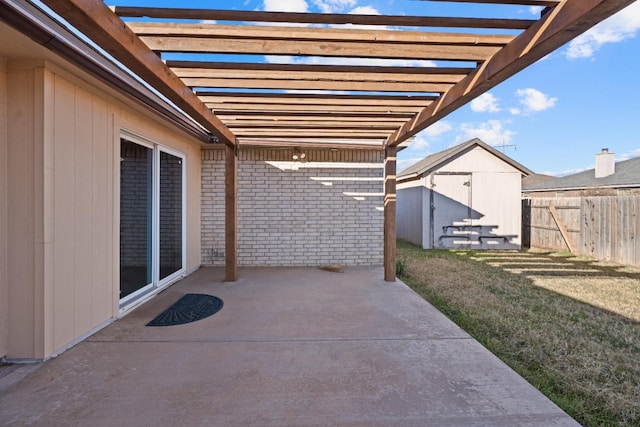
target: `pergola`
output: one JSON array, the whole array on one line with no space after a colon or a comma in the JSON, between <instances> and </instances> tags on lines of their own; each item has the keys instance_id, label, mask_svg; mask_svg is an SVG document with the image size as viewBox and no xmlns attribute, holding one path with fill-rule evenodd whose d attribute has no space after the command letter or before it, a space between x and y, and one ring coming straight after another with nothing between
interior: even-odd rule
<instances>
[{"instance_id":1,"label":"pergola","mask_svg":"<svg viewBox=\"0 0 640 427\"><path fill-rule=\"evenodd\" d=\"M237 279L237 193L238 147L248 146L385 149L384 247L385 280L395 281L395 198L396 152L401 143L636 0L443 0L449 2L543 6L539 19L331 14L130 7L108 7L96 0L42 0L48 6L190 116L203 128L203 136L212 142L226 145L226 279ZM379 59L420 61L419 66L378 65ZM264 57L279 54L293 59L270 64ZM340 58L330 65L316 58Z\"/></svg>"}]
</instances>

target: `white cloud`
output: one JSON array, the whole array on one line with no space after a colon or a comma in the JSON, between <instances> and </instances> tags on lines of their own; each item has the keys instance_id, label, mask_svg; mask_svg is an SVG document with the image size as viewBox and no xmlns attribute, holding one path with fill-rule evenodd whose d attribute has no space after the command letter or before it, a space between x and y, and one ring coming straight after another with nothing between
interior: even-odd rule
<instances>
[{"instance_id":1,"label":"white cloud","mask_svg":"<svg viewBox=\"0 0 640 427\"><path fill-rule=\"evenodd\" d=\"M553 107L557 101L557 98L548 95L536 89L530 88L523 89L518 89L516 92L519 102L525 109L514 108L510 109L510 112L515 115L537 113Z\"/></svg>"},{"instance_id":2,"label":"white cloud","mask_svg":"<svg viewBox=\"0 0 640 427\"><path fill-rule=\"evenodd\" d=\"M411 143L409 147L413 150L422 150L428 148L430 144L429 140L427 139L425 133L421 133L416 136L415 140Z\"/></svg>"},{"instance_id":3,"label":"white cloud","mask_svg":"<svg viewBox=\"0 0 640 427\"><path fill-rule=\"evenodd\" d=\"M466 123L461 125L462 134L459 135L456 140L456 144L470 140L474 138L478 138L488 144L493 146L511 143L515 132L505 128L503 123L499 120L490 120L486 122L477 124L471 123Z\"/></svg>"},{"instance_id":4,"label":"white cloud","mask_svg":"<svg viewBox=\"0 0 640 427\"><path fill-rule=\"evenodd\" d=\"M495 113L501 111L498 105L498 99L489 93L484 93L473 100L470 104L472 111L476 112L480 112Z\"/></svg>"},{"instance_id":5,"label":"white cloud","mask_svg":"<svg viewBox=\"0 0 640 427\"><path fill-rule=\"evenodd\" d=\"M453 128L451 124L445 121L438 121L416 135L415 139L408 148L412 151L418 151L427 149L431 145L432 139L433 139L452 130Z\"/></svg>"},{"instance_id":6,"label":"white cloud","mask_svg":"<svg viewBox=\"0 0 640 427\"><path fill-rule=\"evenodd\" d=\"M347 9L355 6L357 2L356 0L313 0L313 3L319 8L321 12L326 13L336 13L345 11Z\"/></svg>"},{"instance_id":7,"label":"white cloud","mask_svg":"<svg viewBox=\"0 0 640 427\"><path fill-rule=\"evenodd\" d=\"M449 122L443 121L438 121L421 132L419 135L423 134L430 137L435 137L450 131L454 128L452 126Z\"/></svg>"},{"instance_id":8,"label":"white cloud","mask_svg":"<svg viewBox=\"0 0 640 427\"><path fill-rule=\"evenodd\" d=\"M586 58L592 57L596 51L606 43L615 43L634 37L640 30L640 2L635 2L618 13L587 31L570 42L565 54L569 59Z\"/></svg>"},{"instance_id":9,"label":"white cloud","mask_svg":"<svg viewBox=\"0 0 640 427\"><path fill-rule=\"evenodd\" d=\"M561 177L569 175L571 175L582 172L589 169L591 169L595 166L590 166L592 167L585 168L581 168L569 169L558 171L547 171L541 172L541 174L554 176L557 177Z\"/></svg>"},{"instance_id":10,"label":"white cloud","mask_svg":"<svg viewBox=\"0 0 640 427\"><path fill-rule=\"evenodd\" d=\"M414 67L432 67L436 66L435 62L426 60L383 59L381 58L358 58L336 57L298 57L282 55L266 55L265 60L270 63L289 64L333 65L350 65L373 66L391 66Z\"/></svg>"},{"instance_id":11,"label":"white cloud","mask_svg":"<svg viewBox=\"0 0 640 427\"><path fill-rule=\"evenodd\" d=\"M371 6L360 6L353 9L349 12L350 14L371 15L380 15L380 13L378 10Z\"/></svg>"},{"instance_id":12,"label":"white cloud","mask_svg":"<svg viewBox=\"0 0 640 427\"><path fill-rule=\"evenodd\" d=\"M640 157L640 148L639 148L630 152L622 154L618 156L616 156L616 161L620 161L627 160L633 158Z\"/></svg>"},{"instance_id":13,"label":"white cloud","mask_svg":"<svg viewBox=\"0 0 640 427\"><path fill-rule=\"evenodd\" d=\"M529 13L532 15L539 16L541 12L544 8L541 6L530 6L529 9Z\"/></svg>"},{"instance_id":14,"label":"white cloud","mask_svg":"<svg viewBox=\"0 0 640 427\"><path fill-rule=\"evenodd\" d=\"M424 158L420 158L416 157L414 158L402 159L398 159L396 168L398 172L400 172L406 169L419 161L423 159Z\"/></svg>"},{"instance_id":15,"label":"white cloud","mask_svg":"<svg viewBox=\"0 0 640 427\"><path fill-rule=\"evenodd\" d=\"M307 2L304 0L263 0L263 10L268 11L291 12L307 12L309 11Z\"/></svg>"}]
</instances>

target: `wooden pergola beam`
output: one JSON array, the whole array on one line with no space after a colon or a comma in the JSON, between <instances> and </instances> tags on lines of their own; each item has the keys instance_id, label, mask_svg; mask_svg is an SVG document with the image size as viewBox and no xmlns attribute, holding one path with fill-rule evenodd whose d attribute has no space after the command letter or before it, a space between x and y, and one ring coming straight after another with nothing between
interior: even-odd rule
<instances>
[{"instance_id":1,"label":"wooden pergola beam","mask_svg":"<svg viewBox=\"0 0 640 427\"><path fill-rule=\"evenodd\" d=\"M407 103L413 105L420 105L427 101L434 101L438 99L438 96L413 95L398 95L334 94L296 93L259 93L237 92L222 92L203 90L197 90L197 95L201 97L213 97L219 100L230 100L251 98L251 102L281 102L285 99L287 103L325 103L328 99L331 104L337 103L343 105L357 104L358 105L370 105L374 103L394 104L396 101L400 103Z\"/></svg>"},{"instance_id":2,"label":"wooden pergola beam","mask_svg":"<svg viewBox=\"0 0 640 427\"><path fill-rule=\"evenodd\" d=\"M527 29L535 20L515 19L470 18L385 15L337 14L301 13L226 10L172 8L127 7L117 6L112 9L118 16L127 17L142 17L172 19L229 21L295 23L337 25L343 24L366 25L459 28L508 29Z\"/></svg>"},{"instance_id":3,"label":"wooden pergola beam","mask_svg":"<svg viewBox=\"0 0 640 427\"><path fill-rule=\"evenodd\" d=\"M249 131L258 130L266 132L293 131L305 131L312 130L317 131L321 129L330 131L339 130L386 131L394 130L399 128L401 124L395 123L371 122L346 123L336 122L310 122L306 123L296 122L286 122L275 124L272 122L253 122L247 123L238 123L230 122L226 125L239 134L243 134L244 131Z\"/></svg>"},{"instance_id":4,"label":"wooden pergola beam","mask_svg":"<svg viewBox=\"0 0 640 427\"><path fill-rule=\"evenodd\" d=\"M270 80L328 81L339 82L365 82L426 84L443 83L457 83L466 76L462 74L431 73L419 74L414 73L408 74L401 73L375 72L338 72L314 70L313 67L298 71L279 70L275 68L266 70L258 70L251 67L242 67L243 64L239 64L238 68L230 69L220 68L216 69L200 68L172 68L175 74L181 78L241 79Z\"/></svg>"},{"instance_id":5,"label":"wooden pergola beam","mask_svg":"<svg viewBox=\"0 0 640 427\"><path fill-rule=\"evenodd\" d=\"M370 74L379 75L393 74L399 75L467 75L472 72L475 68L462 67L392 66L340 65L314 64L287 64L265 63L231 62L195 61L165 60L166 65L173 69L177 72L181 69L215 70L252 71L286 72L307 73L311 72L320 74L327 73L336 73L366 75Z\"/></svg>"},{"instance_id":6,"label":"wooden pergola beam","mask_svg":"<svg viewBox=\"0 0 640 427\"><path fill-rule=\"evenodd\" d=\"M397 233L396 218L396 204L397 200L396 187L396 164L397 146L386 146L385 147L384 184L384 277L385 281L393 282L396 281L396 237Z\"/></svg>"},{"instance_id":7,"label":"wooden pergola beam","mask_svg":"<svg viewBox=\"0 0 640 427\"><path fill-rule=\"evenodd\" d=\"M317 139L312 142L299 138L283 139L271 139L259 138L255 139L249 138L238 138L239 147L292 148L298 147L302 149L327 149L327 148L339 150L383 150L382 139L377 144L367 143L354 143L350 140L330 139L321 140Z\"/></svg>"},{"instance_id":8,"label":"wooden pergola beam","mask_svg":"<svg viewBox=\"0 0 640 427\"><path fill-rule=\"evenodd\" d=\"M399 31L380 29L376 30L357 28L346 29L298 26L227 25L204 23L170 23L148 22L128 22L127 24L139 37L183 37L206 38L210 40L230 39L289 40L327 42L347 42L386 43L459 46L501 47L512 41L515 36L511 35L484 34L451 32Z\"/></svg>"},{"instance_id":9,"label":"wooden pergola beam","mask_svg":"<svg viewBox=\"0 0 640 427\"><path fill-rule=\"evenodd\" d=\"M116 59L147 82L200 124L221 141L228 145L235 145L235 136L173 72L162 62L160 58L145 45L102 1L94 0L42 0L46 5L81 32L99 45Z\"/></svg>"},{"instance_id":10,"label":"wooden pergola beam","mask_svg":"<svg viewBox=\"0 0 640 427\"><path fill-rule=\"evenodd\" d=\"M427 107L415 118L406 123L400 130L391 135L387 142L392 147L426 128L523 69L532 64L598 23L634 2L636 0L565 0L553 9L528 29L483 64L474 72L455 85L436 102Z\"/></svg>"},{"instance_id":11,"label":"wooden pergola beam","mask_svg":"<svg viewBox=\"0 0 640 427\"><path fill-rule=\"evenodd\" d=\"M213 44L210 38L189 36L157 36L139 35L140 39L153 51L164 52L219 54L278 55L366 58L465 61L482 61L499 51L500 47L494 46L455 45L383 42L364 42L317 40L303 40L284 36L278 39L268 39L216 38Z\"/></svg>"},{"instance_id":12,"label":"wooden pergola beam","mask_svg":"<svg viewBox=\"0 0 640 427\"><path fill-rule=\"evenodd\" d=\"M225 281L236 281L238 278L238 144L231 146L227 145L225 149Z\"/></svg>"},{"instance_id":13,"label":"wooden pergola beam","mask_svg":"<svg viewBox=\"0 0 640 427\"><path fill-rule=\"evenodd\" d=\"M266 89L289 90L326 90L331 91L398 92L421 93L443 93L451 87L454 83L421 83L399 82L348 81L320 80L280 79L226 78L214 78L182 78L183 83L191 88L221 88L244 89Z\"/></svg>"},{"instance_id":14,"label":"wooden pergola beam","mask_svg":"<svg viewBox=\"0 0 640 427\"><path fill-rule=\"evenodd\" d=\"M314 129L285 129L280 130L278 129L253 130L249 129L239 129L235 131L238 138L245 137L280 138L300 138L323 139L330 137L336 138L359 139L379 139L384 140L390 134L389 130L359 130L337 129L318 128Z\"/></svg>"},{"instance_id":15,"label":"wooden pergola beam","mask_svg":"<svg viewBox=\"0 0 640 427\"><path fill-rule=\"evenodd\" d=\"M382 105L365 106L353 105L325 104L316 105L312 104L235 104L225 103L221 104L209 102L205 103L210 107L215 114L220 116L232 114L247 114L263 112L269 114L296 114L305 112L312 113L333 113L364 114L368 113L393 114L406 114L408 119L418 114L425 106L404 106ZM430 102L424 104L429 106Z\"/></svg>"},{"instance_id":16,"label":"wooden pergola beam","mask_svg":"<svg viewBox=\"0 0 640 427\"><path fill-rule=\"evenodd\" d=\"M554 7L559 4L563 0L417 0L420 1L445 2L471 3L484 4L497 4L512 5L535 6L550 7Z\"/></svg>"},{"instance_id":17,"label":"wooden pergola beam","mask_svg":"<svg viewBox=\"0 0 640 427\"><path fill-rule=\"evenodd\" d=\"M250 111L242 113L226 112L220 116L225 121L230 119L241 120L253 120L257 119L270 120L328 120L332 119L340 121L354 121L376 119L404 122L408 118L410 118L414 115L410 113L361 113L339 112L327 112L299 111L284 114L262 111Z\"/></svg>"}]
</instances>

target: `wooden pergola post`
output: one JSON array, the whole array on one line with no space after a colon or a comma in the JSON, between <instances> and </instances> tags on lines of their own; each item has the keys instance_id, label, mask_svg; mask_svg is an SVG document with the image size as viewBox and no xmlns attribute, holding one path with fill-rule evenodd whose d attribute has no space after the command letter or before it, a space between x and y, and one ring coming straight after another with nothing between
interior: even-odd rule
<instances>
[{"instance_id":1,"label":"wooden pergola post","mask_svg":"<svg viewBox=\"0 0 640 427\"><path fill-rule=\"evenodd\" d=\"M226 145L225 166L225 281L236 281L238 277L237 248L237 239L238 223L237 219L238 197L238 144L232 146Z\"/></svg>"},{"instance_id":2,"label":"wooden pergola post","mask_svg":"<svg viewBox=\"0 0 640 427\"><path fill-rule=\"evenodd\" d=\"M385 148L385 169L384 184L385 188L384 201L384 277L385 281L396 282L396 179L396 162L397 146L387 146Z\"/></svg>"}]
</instances>

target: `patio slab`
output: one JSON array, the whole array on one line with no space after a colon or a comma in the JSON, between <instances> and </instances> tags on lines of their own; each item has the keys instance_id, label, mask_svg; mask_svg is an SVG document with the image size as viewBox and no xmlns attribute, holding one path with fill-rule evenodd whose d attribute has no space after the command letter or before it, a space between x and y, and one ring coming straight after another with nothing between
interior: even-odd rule
<instances>
[{"instance_id":1,"label":"patio slab","mask_svg":"<svg viewBox=\"0 0 640 427\"><path fill-rule=\"evenodd\" d=\"M0 392L0 423L7 425L230 425L291 426L311 425L384 426L575 426L579 425L549 400L401 282L384 283L380 268L348 268L345 273L333 273L311 268L241 269L239 282L224 282L222 269L201 269L122 318ZM190 324L167 327L144 327L146 323L186 293L208 293L223 298L224 308L212 317Z\"/></svg>"}]
</instances>

